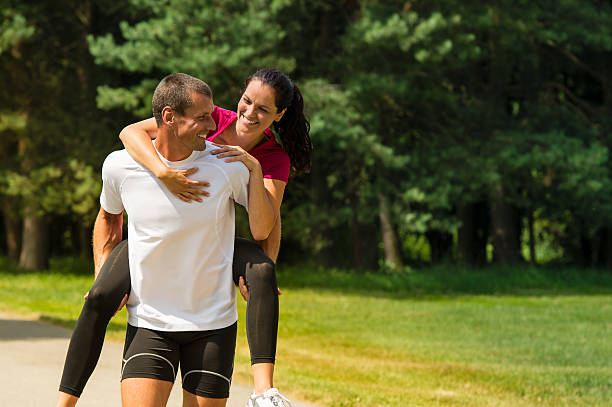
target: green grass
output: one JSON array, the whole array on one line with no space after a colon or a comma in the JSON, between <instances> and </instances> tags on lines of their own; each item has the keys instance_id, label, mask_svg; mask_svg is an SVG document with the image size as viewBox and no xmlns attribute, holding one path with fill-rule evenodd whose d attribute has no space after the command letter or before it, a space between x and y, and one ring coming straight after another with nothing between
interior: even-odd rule
<instances>
[{"instance_id":1,"label":"green grass","mask_svg":"<svg viewBox=\"0 0 612 407\"><path fill-rule=\"evenodd\" d=\"M282 290L276 384L282 390L323 405L344 406L609 406L612 394L612 279L609 274L595 271L536 269L528 267L474 270L447 267L382 275L345 272L307 272L300 268L285 269L278 274ZM71 267L56 263L52 272L20 273L0 261L0 280L0 310L37 314L46 319L72 327L79 313L83 297L91 282L91 277L68 271ZM240 319L235 376L237 381L250 382L248 350L244 333L244 302L239 300ZM111 339L122 341L125 317L123 312L114 318L109 330Z\"/></svg>"}]
</instances>

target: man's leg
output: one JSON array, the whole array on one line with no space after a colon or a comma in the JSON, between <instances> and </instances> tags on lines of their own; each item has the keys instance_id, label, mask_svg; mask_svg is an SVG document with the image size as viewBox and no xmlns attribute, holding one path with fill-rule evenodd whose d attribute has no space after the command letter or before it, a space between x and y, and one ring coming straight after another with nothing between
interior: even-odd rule
<instances>
[{"instance_id":1,"label":"man's leg","mask_svg":"<svg viewBox=\"0 0 612 407\"><path fill-rule=\"evenodd\" d=\"M169 398L173 383L168 381L146 378L131 378L122 380L121 385L122 407L165 407Z\"/></svg>"},{"instance_id":2,"label":"man's leg","mask_svg":"<svg viewBox=\"0 0 612 407\"><path fill-rule=\"evenodd\" d=\"M179 363L180 352L178 343L173 338L173 332L163 332L142 328L137 328L128 324L124 349L121 387L122 405L129 407L152 407L165 406L169 397L175 378Z\"/></svg>"},{"instance_id":3,"label":"man's leg","mask_svg":"<svg viewBox=\"0 0 612 407\"><path fill-rule=\"evenodd\" d=\"M180 352L181 356L180 362L184 392L183 407L224 407L227 401L233 370L233 363L235 350L237 322L228 327L214 330L195 333L189 340L181 344Z\"/></svg>"},{"instance_id":4,"label":"man's leg","mask_svg":"<svg viewBox=\"0 0 612 407\"><path fill-rule=\"evenodd\" d=\"M72 407L76 406L77 402L78 402L79 398L73 395L65 393L61 391L58 391L58 396L56 405L58 406L65 407Z\"/></svg>"},{"instance_id":5,"label":"man's leg","mask_svg":"<svg viewBox=\"0 0 612 407\"><path fill-rule=\"evenodd\" d=\"M183 389L183 407L225 407L227 402L227 398L219 399L209 398L195 395Z\"/></svg>"}]
</instances>

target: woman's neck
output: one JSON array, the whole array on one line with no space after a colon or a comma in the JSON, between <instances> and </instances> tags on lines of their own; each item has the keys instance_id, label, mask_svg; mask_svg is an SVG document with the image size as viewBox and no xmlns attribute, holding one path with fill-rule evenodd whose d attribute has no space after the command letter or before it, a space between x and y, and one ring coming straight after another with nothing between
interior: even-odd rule
<instances>
[{"instance_id":1,"label":"woman's neck","mask_svg":"<svg viewBox=\"0 0 612 407\"><path fill-rule=\"evenodd\" d=\"M218 136L213 141L221 144L232 145L236 145L241 147L247 151L251 150L263 141L265 137L264 133L257 137L253 138L244 135L237 132L236 125L237 121L236 120L232 123Z\"/></svg>"}]
</instances>

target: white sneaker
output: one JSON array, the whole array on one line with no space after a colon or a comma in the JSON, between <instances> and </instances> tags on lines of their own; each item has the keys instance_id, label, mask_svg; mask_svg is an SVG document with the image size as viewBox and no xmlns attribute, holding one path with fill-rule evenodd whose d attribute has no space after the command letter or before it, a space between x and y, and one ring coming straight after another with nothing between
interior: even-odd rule
<instances>
[{"instance_id":1,"label":"white sneaker","mask_svg":"<svg viewBox=\"0 0 612 407\"><path fill-rule=\"evenodd\" d=\"M271 388L262 394L258 395L252 394L247 402L246 407L292 407L290 400L280 394L276 388Z\"/></svg>"}]
</instances>

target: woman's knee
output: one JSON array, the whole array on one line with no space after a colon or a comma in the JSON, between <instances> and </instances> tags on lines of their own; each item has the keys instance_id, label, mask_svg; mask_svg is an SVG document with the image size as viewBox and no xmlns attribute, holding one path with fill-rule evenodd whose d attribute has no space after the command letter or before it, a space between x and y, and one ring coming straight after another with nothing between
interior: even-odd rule
<instances>
[{"instance_id":1,"label":"woman's knee","mask_svg":"<svg viewBox=\"0 0 612 407\"><path fill-rule=\"evenodd\" d=\"M250 289L255 288L264 288L271 287L275 289L277 284L276 280L275 267L274 263L270 260L269 262L265 262L247 265L246 276L247 283Z\"/></svg>"},{"instance_id":2,"label":"woman's knee","mask_svg":"<svg viewBox=\"0 0 612 407\"><path fill-rule=\"evenodd\" d=\"M89 310L100 312L114 312L118 307L121 301L121 298L117 303L117 298L124 297L119 292L115 292L99 287L94 286L90 289L85 305Z\"/></svg>"}]
</instances>

